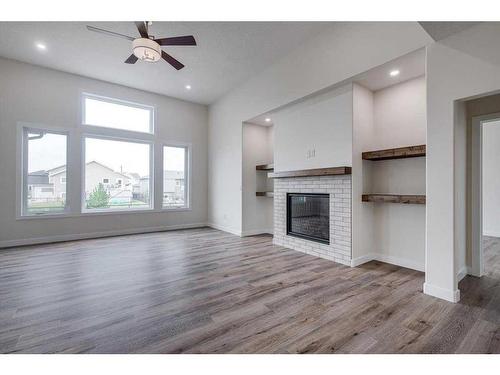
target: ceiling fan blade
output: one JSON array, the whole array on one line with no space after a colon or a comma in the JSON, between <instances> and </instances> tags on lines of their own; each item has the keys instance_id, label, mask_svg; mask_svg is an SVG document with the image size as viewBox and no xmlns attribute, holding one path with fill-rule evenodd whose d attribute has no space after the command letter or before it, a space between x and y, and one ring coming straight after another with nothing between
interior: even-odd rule
<instances>
[{"instance_id":1,"label":"ceiling fan blade","mask_svg":"<svg viewBox=\"0 0 500 375\"><path fill-rule=\"evenodd\" d=\"M187 35L189 36L184 36L174 37L155 39L155 41L159 44L163 46L187 46L196 45L196 41L192 35Z\"/></svg>"},{"instance_id":2,"label":"ceiling fan blade","mask_svg":"<svg viewBox=\"0 0 500 375\"><path fill-rule=\"evenodd\" d=\"M125 63L130 64L135 64L137 62L138 58L133 54L129 56L125 61Z\"/></svg>"},{"instance_id":3,"label":"ceiling fan blade","mask_svg":"<svg viewBox=\"0 0 500 375\"><path fill-rule=\"evenodd\" d=\"M163 51L162 52L162 58L170 64L176 69L179 70L183 68L184 66L184 65L174 58L168 54Z\"/></svg>"},{"instance_id":4,"label":"ceiling fan blade","mask_svg":"<svg viewBox=\"0 0 500 375\"><path fill-rule=\"evenodd\" d=\"M143 21L136 21L135 24L142 38L149 38L145 22Z\"/></svg>"},{"instance_id":5,"label":"ceiling fan blade","mask_svg":"<svg viewBox=\"0 0 500 375\"><path fill-rule=\"evenodd\" d=\"M114 32L102 29L87 25L87 29L90 31L96 32L104 34L111 36L119 37L125 39L132 41L134 40L134 38L129 36Z\"/></svg>"}]
</instances>

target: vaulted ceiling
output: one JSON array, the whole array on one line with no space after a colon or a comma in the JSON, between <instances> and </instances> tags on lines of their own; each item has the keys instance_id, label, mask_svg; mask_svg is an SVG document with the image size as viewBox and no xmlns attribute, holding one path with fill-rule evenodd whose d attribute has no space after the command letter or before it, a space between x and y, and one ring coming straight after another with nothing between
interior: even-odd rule
<instances>
[{"instance_id":1,"label":"vaulted ceiling","mask_svg":"<svg viewBox=\"0 0 500 375\"><path fill-rule=\"evenodd\" d=\"M287 54L302 42L322 31L330 23L312 22L154 22L150 29L150 34L159 37L194 35L198 45L194 47L167 47L163 49L186 65L185 69L177 71L165 63L152 64L140 61L133 65L125 64L124 60L131 54L131 41L88 31L84 22L0 22L0 56L55 69L205 104L209 104ZM133 22L91 22L90 25L138 38L138 32ZM48 47L44 50L38 50L35 43L42 43ZM191 90L186 90L186 85L191 85Z\"/></svg>"},{"instance_id":2,"label":"vaulted ceiling","mask_svg":"<svg viewBox=\"0 0 500 375\"><path fill-rule=\"evenodd\" d=\"M203 104L210 104L284 57L307 40L334 27L337 22L154 22L150 29L150 34L159 37L194 35L198 46L183 47L177 46L167 47L163 49L186 65L180 72L163 62L152 64L139 61L134 65L124 64L125 59L131 54L131 41L87 31L86 24L135 37L139 35L133 22L0 22L0 57L8 58L140 89ZM427 32L433 39L496 64L500 63L499 48L492 48L500 36L500 23L456 22L420 22L423 33ZM46 50L41 50L36 47L37 42L46 45Z\"/></svg>"}]
</instances>

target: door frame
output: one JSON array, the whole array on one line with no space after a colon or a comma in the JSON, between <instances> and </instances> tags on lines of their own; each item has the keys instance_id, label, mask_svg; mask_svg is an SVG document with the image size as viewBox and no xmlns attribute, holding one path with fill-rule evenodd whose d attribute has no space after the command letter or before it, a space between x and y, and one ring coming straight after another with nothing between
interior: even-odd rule
<instances>
[{"instance_id":1,"label":"door frame","mask_svg":"<svg viewBox=\"0 0 500 375\"><path fill-rule=\"evenodd\" d=\"M493 113L491 114L472 117L472 127L471 150L472 154L471 167L471 229L472 243L471 270L470 274L474 276L480 277L484 275L483 246L482 240L483 234L483 180L482 140L483 130L483 124L500 120L500 113Z\"/></svg>"}]
</instances>

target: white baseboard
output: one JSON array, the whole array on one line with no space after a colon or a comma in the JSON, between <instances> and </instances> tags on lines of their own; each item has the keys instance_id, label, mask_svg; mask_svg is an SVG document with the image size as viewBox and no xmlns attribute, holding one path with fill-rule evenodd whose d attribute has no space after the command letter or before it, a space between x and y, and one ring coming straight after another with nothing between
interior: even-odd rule
<instances>
[{"instance_id":1,"label":"white baseboard","mask_svg":"<svg viewBox=\"0 0 500 375\"><path fill-rule=\"evenodd\" d=\"M360 265L371 261L376 259L376 254L372 253L352 259L351 260L351 267L356 267Z\"/></svg>"},{"instance_id":2,"label":"white baseboard","mask_svg":"<svg viewBox=\"0 0 500 375\"><path fill-rule=\"evenodd\" d=\"M207 226L208 226L215 229L230 233L241 237L242 235L242 234L241 230L233 229L235 228L228 227L213 223L208 223Z\"/></svg>"},{"instance_id":3,"label":"white baseboard","mask_svg":"<svg viewBox=\"0 0 500 375\"><path fill-rule=\"evenodd\" d=\"M410 269L416 270L421 272L425 272L425 265L414 261L403 258L382 254L378 254L377 253L376 260L387 263Z\"/></svg>"},{"instance_id":4,"label":"white baseboard","mask_svg":"<svg viewBox=\"0 0 500 375\"><path fill-rule=\"evenodd\" d=\"M428 295L432 296L449 301L450 302L457 303L460 299L460 289L455 290L451 290L432 285L427 283L423 283L423 292Z\"/></svg>"},{"instance_id":5,"label":"white baseboard","mask_svg":"<svg viewBox=\"0 0 500 375\"><path fill-rule=\"evenodd\" d=\"M242 231L241 234L242 237L248 236L252 236L262 234L273 234L273 230L271 229L256 229L254 230Z\"/></svg>"},{"instance_id":6,"label":"white baseboard","mask_svg":"<svg viewBox=\"0 0 500 375\"><path fill-rule=\"evenodd\" d=\"M388 255L377 253L370 253L365 255L351 260L351 267L355 267L368 262L374 260L395 265L402 267L424 272L425 266L414 261L403 258Z\"/></svg>"},{"instance_id":7,"label":"white baseboard","mask_svg":"<svg viewBox=\"0 0 500 375\"><path fill-rule=\"evenodd\" d=\"M84 233L60 235L21 239L0 241L0 248L30 245L47 243L51 243L69 241L87 239L108 237L115 236L136 234L186 229L197 228L209 226L205 223L193 223L191 224L184 224L167 226L151 227L132 229L97 232Z\"/></svg>"},{"instance_id":8,"label":"white baseboard","mask_svg":"<svg viewBox=\"0 0 500 375\"><path fill-rule=\"evenodd\" d=\"M466 275L471 274L472 274L472 270L471 267L463 266L459 271L457 275L457 279L459 283Z\"/></svg>"}]
</instances>

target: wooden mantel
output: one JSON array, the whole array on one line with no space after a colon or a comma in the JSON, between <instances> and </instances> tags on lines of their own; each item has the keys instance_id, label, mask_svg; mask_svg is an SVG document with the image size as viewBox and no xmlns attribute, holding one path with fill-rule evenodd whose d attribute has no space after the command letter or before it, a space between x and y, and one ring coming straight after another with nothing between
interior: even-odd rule
<instances>
[{"instance_id":1,"label":"wooden mantel","mask_svg":"<svg viewBox=\"0 0 500 375\"><path fill-rule=\"evenodd\" d=\"M319 176L340 175L351 175L351 167L332 167L330 168L325 168L302 170L290 171L276 172L267 174L269 178L282 178L305 177Z\"/></svg>"},{"instance_id":2,"label":"wooden mantel","mask_svg":"<svg viewBox=\"0 0 500 375\"><path fill-rule=\"evenodd\" d=\"M420 157L426 156L426 145L417 145L415 146L411 146L380 150L364 152L362 154L362 159L375 161L382 160L398 159Z\"/></svg>"}]
</instances>

